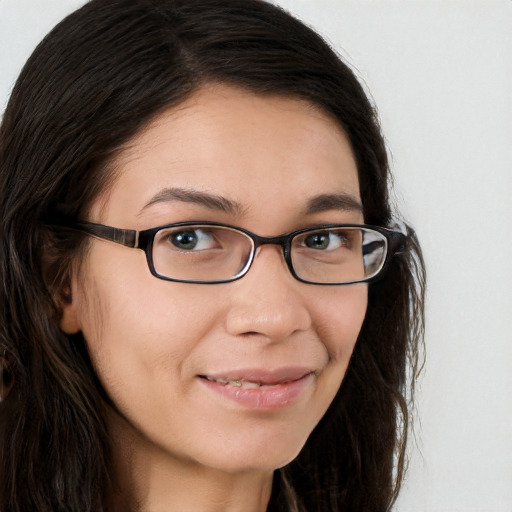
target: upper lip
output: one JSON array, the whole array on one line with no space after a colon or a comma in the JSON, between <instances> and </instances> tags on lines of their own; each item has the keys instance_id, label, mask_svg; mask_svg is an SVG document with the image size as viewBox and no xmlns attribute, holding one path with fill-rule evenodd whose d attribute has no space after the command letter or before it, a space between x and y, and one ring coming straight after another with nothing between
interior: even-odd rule
<instances>
[{"instance_id":1,"label":"upper lip","mask_svg":"<svg viewBox=\"0 0 512 512\"><path fill-rule=\"evenodd\" d=\"M199 376L211 379L223 379L231 381L239 381L254 382L266 385L275 385L298 380L314 372L312 369L300 366L295 366L291 367L282 367L274 369L262 368L250 368L231 370L221 372L202 374Z\"/></svg>"}]
</instances>

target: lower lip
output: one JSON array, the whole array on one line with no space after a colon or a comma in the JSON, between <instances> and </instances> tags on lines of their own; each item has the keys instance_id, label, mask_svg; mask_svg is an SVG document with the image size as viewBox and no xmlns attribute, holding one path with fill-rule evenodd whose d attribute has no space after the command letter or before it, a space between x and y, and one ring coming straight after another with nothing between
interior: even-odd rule
<instances>
[{"instance_id":1,"label":"lower lip","mask_svg":"<svg viewBox=\"0 0 512 512\"><path fill-rule=\"evenodd\" d=\"M284 408L296 402L302 393L314 377L313 372L299 379L292 381L278 384L261 388L248 389L227 384L224 384L202 378L201 381L213 391L230 400L244 407L257 410L274 410Z\"/></svg>"}]
</instances>

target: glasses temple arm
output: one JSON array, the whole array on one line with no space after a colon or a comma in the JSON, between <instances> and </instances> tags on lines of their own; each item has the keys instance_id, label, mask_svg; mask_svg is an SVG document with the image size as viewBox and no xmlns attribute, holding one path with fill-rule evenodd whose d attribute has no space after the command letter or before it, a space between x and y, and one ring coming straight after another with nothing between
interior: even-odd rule
<instances>
[{"instance_id":1,"label":"glasses temple arm","mask_svg":"<svg viewBox=\"0 0 512 512\"><path fill-rule=\"evenodd\" d=\"M74 228L102 239L114 242L128 247L137 248L139 247L139 232L134 230L121 229L94 223L86 222L78 222L73 226Z\"/></svg>"},{"instance_id":2,"label":"glasses temple arm","mask_svg":"<svg viewBox=\"0 0 512 512\"><path fill-rule=\"evenodd\" d=\"M401 232L393 231L389 239L390 249L392 254L402 253L407 251L407 246L408 236Z\"/></svg>"}]
</instances>

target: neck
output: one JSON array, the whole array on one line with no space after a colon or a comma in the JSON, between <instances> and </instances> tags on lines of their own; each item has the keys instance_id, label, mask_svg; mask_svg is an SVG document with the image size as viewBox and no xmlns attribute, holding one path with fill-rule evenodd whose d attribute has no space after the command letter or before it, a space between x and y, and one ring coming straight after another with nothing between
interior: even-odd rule
<instances>
[{"instance_id":1,"label":"neck","mask_svg":"<svg viewBox=\"0 0 512 512\"><path fill-rule=\"evenodd\" d=\"M272 488L272 472L246 472L234 473L208 467L194 461L174 456L152 443L122 421L112 430L113 438L114 489L110 497L108 509L117 512L167 512L174 509L183 512L266 512Z\"/></svg>"}]
</instances>

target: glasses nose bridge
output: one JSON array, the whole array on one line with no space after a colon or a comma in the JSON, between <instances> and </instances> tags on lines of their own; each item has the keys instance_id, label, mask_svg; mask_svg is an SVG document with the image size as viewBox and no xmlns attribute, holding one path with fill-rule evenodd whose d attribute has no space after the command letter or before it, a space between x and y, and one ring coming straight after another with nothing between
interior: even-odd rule
<instances>
[{"instance_id":1,"label":"glasses nose bridge","mask_svg":"<svg viewBox=\"0 0 512 512\"><path fill-rule=\"evenodd\" d=\"M285 258L287 255L290 244L290 241L293 235L286 234L272 237L268 237L260 236L255 234L251 234L254 244L254 249L255 253L260 246L267 245L278 245L282 247Z\"/></svg>"},{"instance_id":2,"label":"glasses nose bridge","mask_svg":"<svg viewBox=\"0 0 512 512\"><path fill-rule=\"evenodd\" d=\"M251 233L251 237L253 241L254 245L254 256L256 256L257 251L261 246L268 245L277 245L281 247L283 255L288 267L290 267L290 260L289 256L290 250L290 243L293 236L288 234L270 237L261 236Z\"/></svg>"}]
</instances>

